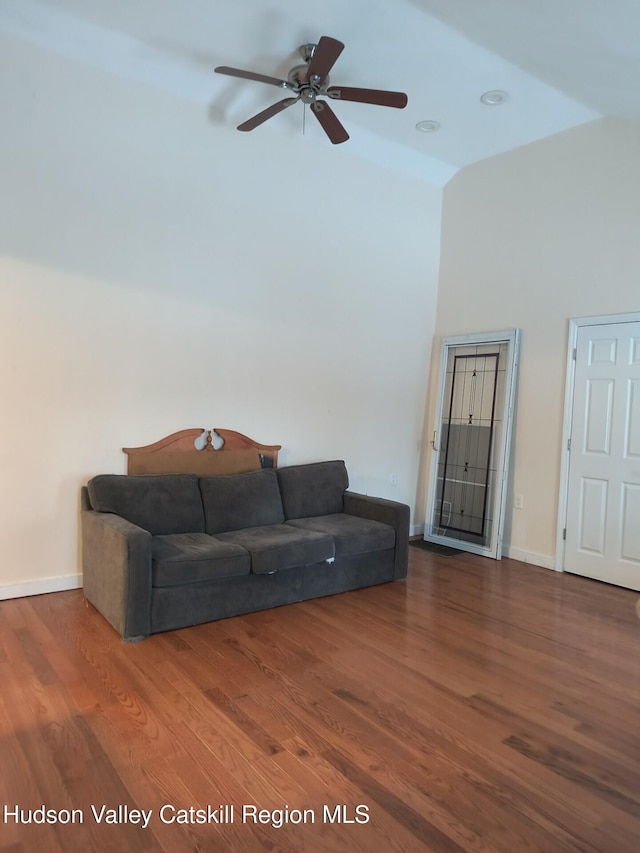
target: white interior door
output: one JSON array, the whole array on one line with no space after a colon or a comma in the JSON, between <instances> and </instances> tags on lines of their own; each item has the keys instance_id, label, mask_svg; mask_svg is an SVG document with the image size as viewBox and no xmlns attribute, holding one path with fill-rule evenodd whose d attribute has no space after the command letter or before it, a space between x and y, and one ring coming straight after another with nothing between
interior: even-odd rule
<instances>
[{"instance_id":1,"label":"white interior door","mask_svg":"<svg viewBox=\"0 0 640 853\"><path fill-rule=\"evenodd\" d=\"M436 422L432 444L435 455L432 466L424 540L499 559L502 551L506 485L519 343L519 329L504 332L447 338L443 341Z\"/></svg>"},{"instance_id":2,"label":"white interior door","mask_svg":"<svg viewBox=\"0 0 640 853\"><path fill-rule=\"evenodd\" d=\"M570 432L564 560L564 570L640 591L640 321L578 326L576 338L572 416Z\"/></svg>"}]
</instances>

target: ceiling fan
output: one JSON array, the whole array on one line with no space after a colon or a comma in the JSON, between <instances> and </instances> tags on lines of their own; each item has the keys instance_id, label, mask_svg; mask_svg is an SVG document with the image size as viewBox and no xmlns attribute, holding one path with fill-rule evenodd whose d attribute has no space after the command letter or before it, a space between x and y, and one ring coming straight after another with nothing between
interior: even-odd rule
<instances>
[{"instance_id":1,"label":"ceiling fan","mask_svg":"<svg viewBox=\"0 0 640 853\"><path fill-rule=\"evenodd\" d=\"M214 70L218 73L273 85L291 91L292 95L272 105L236 127L241 131L251 131L269 119L300 101L308 105L332 143L336 144L348 141L349 135L326 100L320 98L358 102L403 109L407 104L407 95L400 92L372 89L330 86L329 73L344 48L344 43L327 36L322 36L317 44L305 44L298 49L304 63L293 67L285 80L226 66L218 66Z\"/></svg>"}]
</instances>

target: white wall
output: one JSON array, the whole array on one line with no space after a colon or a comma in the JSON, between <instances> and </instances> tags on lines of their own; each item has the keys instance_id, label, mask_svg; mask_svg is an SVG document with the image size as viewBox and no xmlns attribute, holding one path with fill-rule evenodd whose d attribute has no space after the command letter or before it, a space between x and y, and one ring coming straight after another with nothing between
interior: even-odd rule
<instances>
[{"instance_id":1,"label":"white wall","mask_svg":"<svg viewBox=\"0 0 640 853\"><path fill-rule=\"evenodd\" d=\"M440 236L441 190L356 160L345 147L317 146L268 126L246 135L209 118L206 109L4 39L0 45L0 96L3 130L0 136L0 457L1 463L0 596L72 586L78 582L78 497L80 485L97 472L124 472L123 446L146 444L180 428L217 426L242 431L263 442L283 444L282 464L341 457L347 461L353 488L414 503L428 363L434 324Z\"/></svg>"},{"instance_id":2,"label":"white wall","mask_svg":"<svg viewBox=\"0 0 640 853\"><path fill-rule=\"evenodd\" d=\"M569 318L639 311L640 303L640 128L620 121L602 120L479 163L460 172L444 189L441 272L434 353L439 354L439 339L443 336L521 327L522 340L514 455L513 490L524 495L523 510L509 510L507 546L510 555L546 566L554 566L561 453L562 426ZM432 398L424 435L431 437L434 407Z\"/></svg>"}]
</instances>

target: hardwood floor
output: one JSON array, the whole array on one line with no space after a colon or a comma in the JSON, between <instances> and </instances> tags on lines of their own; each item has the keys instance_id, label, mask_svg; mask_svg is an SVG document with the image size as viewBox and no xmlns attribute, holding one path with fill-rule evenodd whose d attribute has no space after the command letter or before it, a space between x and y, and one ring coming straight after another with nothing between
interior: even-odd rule
<instances>
[{"instance_id":1,"label":"hardwood floor","mask_svg":"<svg viewBox=\"0 0 640 853\"><path fill-rule=\"evenodd\" d=\"M411 548L408 580L151 637L139 644L125 644L77 590L0 603L0 851L335 851L371 853L430 851L637 853L640 848L640 624L636 593L510 561L496 562L468 555L444 558Z\"/></svg>"}]
</instances>

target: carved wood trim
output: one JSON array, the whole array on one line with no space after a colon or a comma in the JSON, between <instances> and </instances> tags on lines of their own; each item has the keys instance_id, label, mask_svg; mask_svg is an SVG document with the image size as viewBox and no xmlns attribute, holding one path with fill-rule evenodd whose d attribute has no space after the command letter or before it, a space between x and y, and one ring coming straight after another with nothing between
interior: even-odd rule
<instances>
[{"instance_id":1,"label":"carved wood trim","mask_svg":"<svg viewBox=\"0 0 640 853\"><path fill-rule=\"evenodd\" d=\"M273 462L273 467L277 467L277 462L278 452L281 448L281 445L267 445L259 443L248 437L236 431L218 428L214 428L213 432L220 436L223 440L224 444L221 450L233 450L256 449L264 456ZM211 439L211 432L208 438Z\"/></svg>"},{"instance_id":2,"label":"carved wood trim","mask_svg":"<svg viewBox=\"0 0 640 853\"><path fill-rule=\"evenodd\" d=\"M178 431L146 446L122 448L127 457L127 474L169 473L193 473L201 475L240 473L266 467L277 467L278 452L282 445L268 445L262 444L234 430L220 429L208 430L195 428ZM203 449L197 449L194 442L206 433L206 444ZM213 433L223 439L223 445L217 450L213 445Z\"/></svg>"}]
</instances>

